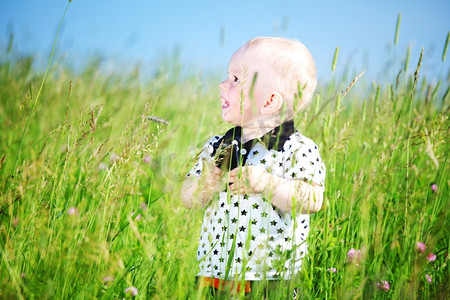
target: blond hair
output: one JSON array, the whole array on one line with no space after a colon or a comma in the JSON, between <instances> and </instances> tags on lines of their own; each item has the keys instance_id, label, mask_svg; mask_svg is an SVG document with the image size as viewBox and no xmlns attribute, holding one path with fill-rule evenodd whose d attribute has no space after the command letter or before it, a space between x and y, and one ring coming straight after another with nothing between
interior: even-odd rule
<instances>
[{"instance_id":1,"label":"blond hair","mask_svg":"<svg viewBox=\"0 0 450 300\"><path fill-rule=\"evenodd\" d=\"M317 83L315 62L309 50L300 42L294 39L267 37L257 37L247 42L244 46L248 49L256 49L263 50L267 57L268 62L274 70L277 77L274 81L273 88L282 95L286 102L286 119L292 118L294 113L303 108L311 101Z\"/></svg>"}]
</instances>

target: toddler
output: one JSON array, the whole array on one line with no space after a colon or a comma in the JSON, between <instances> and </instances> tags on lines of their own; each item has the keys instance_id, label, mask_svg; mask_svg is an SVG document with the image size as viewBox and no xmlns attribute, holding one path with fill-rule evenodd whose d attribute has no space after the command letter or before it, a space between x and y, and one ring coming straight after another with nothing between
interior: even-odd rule
<instances>
[{"instance_id":1,"label":"toddler","mask_svg":"<svg viewBox=\"0 0 450 300\"><path fill-rule=\"evenodd\" d=\"M197 256L200 270L197 277L201 287L207 286L215 293L234 292L255 294L257 287L263 286L265 293L277 290L276 285L292 278L300 270L302 259L307 251L306 241L309 230L309 214L320 210L323 202L325 167L315 143L295 129L293 121L294 113L311 101L316 84L316 70L314 61L308 49L298 41L283 38L260 37L252 39L236 51L229 62L227 79L220 83L220 96L223 120L235 126L222 135L213 136L204 146L195 165L185 179L181 194L183 205L189 209L205 208Z\"/></svg>"}]
</instances>

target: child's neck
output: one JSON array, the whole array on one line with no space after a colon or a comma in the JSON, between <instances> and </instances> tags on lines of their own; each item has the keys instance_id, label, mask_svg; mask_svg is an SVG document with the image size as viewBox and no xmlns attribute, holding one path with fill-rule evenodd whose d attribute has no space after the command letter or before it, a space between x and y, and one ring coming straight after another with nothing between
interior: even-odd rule
<instances>
[{"instance_id":1,"label":"child's neck","mask_svg":"<svg viewBox=\"0 0 450 300\"><path fill-rule=\"evenodd\" d=\"M276 127L272 127L274 128L243 128L243 135L242 142L244 143L250 140L258 138L262 136Z\"/></svg>"},{"instance_id":2,"label":"child's neck","mask_svg":"<svg viewBox=\"0 0 450 300\"><path fill-rule=\"evenodd\" d=\"M256 121L254 126L248 125L250 126L243 126L242 141L244 143L250 140L255 139L261 137L281 124L280 122L265 122L265 124L262 124L264 126L259 126L262 125L257 123Z\"/></svg>"}]
</instances>

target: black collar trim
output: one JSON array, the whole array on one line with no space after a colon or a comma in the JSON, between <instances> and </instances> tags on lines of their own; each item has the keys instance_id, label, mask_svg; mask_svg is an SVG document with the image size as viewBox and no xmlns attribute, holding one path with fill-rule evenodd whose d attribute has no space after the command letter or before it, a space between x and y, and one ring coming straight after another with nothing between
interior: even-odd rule
<instances>
[{"instance_id":1,"label":"black collar trim","mask_svg":"<svg viewBox=\"0 0 450 300\"><path fill-rule=\"evenodd\" d=\"M241 143L242 133L242 128L239 126L232 128L226 132L224 136L212 145L214 149L213 155L215 155L217 149L230 149L225 151L227 153L219 155L219 159L217 165L223 169L227 169L230 170L238 166L242 161L242 165L245 165L249 153L256 143L260 142L262 144L269 150L274 149L281 152L285 143L296 130L294 126L294 122L291 120L280 125L262 136L262 137L247 141L243 144ZM228 166L226 167L222 166L225 161Z\"/></svg>"}]
</instances>

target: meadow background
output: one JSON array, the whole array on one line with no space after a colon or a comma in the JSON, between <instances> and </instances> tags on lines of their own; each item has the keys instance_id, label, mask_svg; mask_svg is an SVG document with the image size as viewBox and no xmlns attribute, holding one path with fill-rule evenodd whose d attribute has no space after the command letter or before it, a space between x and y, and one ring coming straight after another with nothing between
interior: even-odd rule
<instances>
[{"instance_id":1,"label":"meadow background","mask_svg":"<svg viewBox=\"0 0 450 300\"><path fill-rule=\"evenodd\" d=\"M103 68L109 62L101 56L92 57L81 69L73 70L67 63L65 56L55 52L47 71L35 67L33 55L18 54L13 33L9 44L3 49L0 64L0 298L81 299L133 297L125 290L131 286L137 289L137 298L174 299L195 298L196 252L202 212L182 208L179 197L181 180L192 165L194 155L211 135L228 129L220 118L218 85L225 71L193 72L176 54L163 57L151 68L151 76L142 77L142 65L138 63L108 71ZM324 209L312 217L308 256L296 281L304 299L446 299L450 286L448 261L450 217L448 152L450 96L449 92L450 70L438 67L432 78L421 75L420 68L423 57L400 52L395 45L387 61L386 81L367 81L363 75L350 90L346 90L356 75L349 66L319 84L314 100L307 109L295 117L297 129L317 143L327 167ZM444 67L448 44L448 35L441 58ZM334 59L329 69L335 70Z\"/></svg>"}]
</instances>

